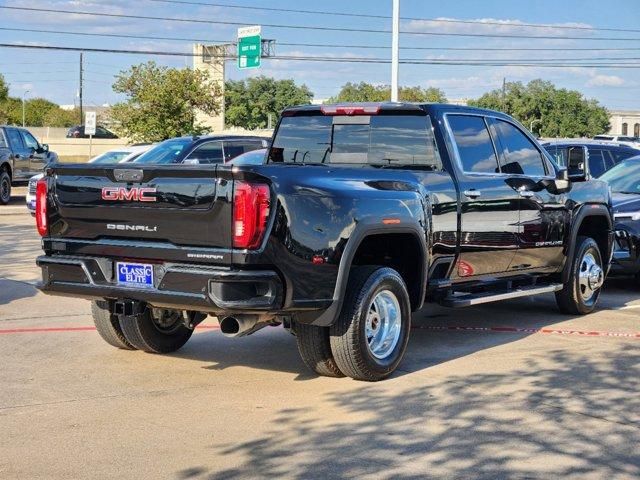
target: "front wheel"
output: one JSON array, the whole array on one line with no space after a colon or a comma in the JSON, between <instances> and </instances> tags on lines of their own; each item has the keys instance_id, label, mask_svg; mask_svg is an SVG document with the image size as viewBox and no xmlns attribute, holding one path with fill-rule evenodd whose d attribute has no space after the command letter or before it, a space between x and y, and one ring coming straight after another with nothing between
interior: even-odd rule
<instances>
[{"instance_id":1,"label":"front wheel","mask_svg":"<svg viewBox=\"0 0 640 480\"><path fill-rule=\"evenodd\" d=\"M134 347L140 350L151 353L168 353L176 351L183 346L191 337L193 330L185 326L182 312L172 310L154 309L147 307L142 315L131 317L121 315L119 321L122 332L129 343Z\"/></svg>"},{"instance_id":2,"label":"front wheel","mask_svg":"<svg viewBox=\"0 0 640 480\"><path fill-rule=\"evenodd\" d=\"M574 256L571 260L569 280L565 283L564 288L556 293L556 299L558 306L562 313L577 315L590 313L595 309L604 281L604 272L601 254L597 243L591 237L579 236L576 241Z\"/></svg>"},{"instance_id":3,"label":"front wheel","mask_svg":"<svg viewBox=\"0 0 640 480\"><path fill-rule=\"evenodd\" d=\"M350 273L345 300L340 314L336 322L330 329L330 339L331 349L337 365L342 373L357 380L378 381L388 376L397 368L405 353L409 337L411 318L410 301L405 283L397 271L386 267L366 266L354 268Z\"/></svg>"},{"instance_id":4,"label":"front wheel","mask_svg":"<svg viewBox=\"0 0 640 480\"><path fill-rule=\"evenodd\" d=\"M0 205L5 205L9 203L11 196L11 178L9 174L5 169L0 172Z\"/></svg>"}]
</instances>

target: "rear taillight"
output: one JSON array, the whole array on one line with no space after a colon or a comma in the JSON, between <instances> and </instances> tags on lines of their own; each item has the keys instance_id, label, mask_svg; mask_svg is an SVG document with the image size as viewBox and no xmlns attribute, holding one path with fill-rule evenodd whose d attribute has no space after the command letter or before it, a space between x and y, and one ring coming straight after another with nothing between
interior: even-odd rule
<instances>
[{"instance_id":1,"label":"rear taillight","mask_svg":"<svg viewBox=\"0 0 640 480\"><path fill-rule=\"evenodd\" d=\"M266 228L270 207L270 191L268 185L249 183L236 180L235 184L233 214L233 245L235 248L250 249L254 249L259 247L263 239Z\"/></svg>"},{"instance_id":2,"label":"rear taillight","mask_svg":"<svg viewBox=\"0 0 640 480\"><path fill-rule=\"evenodd\" d=\"M42 236L47 235L48 231L47 206L47 182L46 178L41 178L36 185L36 209L35 214L38 233Z\"/></svg>"}]
</instances>

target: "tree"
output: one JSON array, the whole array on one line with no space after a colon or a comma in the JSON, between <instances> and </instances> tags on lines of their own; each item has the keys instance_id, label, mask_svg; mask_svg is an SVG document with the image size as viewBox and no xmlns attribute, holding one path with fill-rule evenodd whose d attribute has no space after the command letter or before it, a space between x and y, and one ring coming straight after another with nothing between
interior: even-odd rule
<instances>
[{"instance_id":1,"label":"tree","mask_svg":"<svg viewBox=\"0 0 640 480\"><path fill-rule=\"evenodd\" d=\"M219 112L221 96L220 87L210 79L208 72L199 70L169 68L157 65L154 61L131 67L128 71L121 72L113 86L114 92L126 94L127 100L112 107L110 117L114 122L114 131L134 141L155 142L182 135L207 133L208 128L196 121L197 110L209 115L214 115Z\"/></svg>"},{"instance_id":2,"label":"tree","mask_svg":"<svg viewBox=\"0 0 640 480\"><path fill-rule=\"evenodd\" d=\"M269 114L275 122L284 108L295 105L310 104L314 94L304 85L298 87L293 80L278 80L263 76L259 76L245 80L225 82L225 122L229 125L250 129L265 128L269 125Z\"/></svg>"},{"instance_id":3,"label":"tree","mask_svg":"<svg viewBox=\"0 0 640 480\"><path fill-rule=\"evenodd\" d=\"M595 100L587 99L578 91L557 88L550 82L538 79L530 82L526 85L520 82L511 82L506 84L504 99L501 89L497 89L485 94L478 99L469 102L470 105L503 111L513 116L528 128L534 120L533 130L541 137L589 137L605 132L609 129L609 112Z\"/></svg>"},{"instance_id":4,"label":"tree","mask_svg":"<svg viewBox=\"0 0 640 480\"><path fill-rule=\"evenodd\" d=\"M341 89L337 96L330 98L327 103L368 102L380 102L389 101L391 97L391 87L387 85L373 85L365 82L355 83L347 82ZM434 87L423 88L418 86L413 87L400 87L398 94L400 101L413 102L431 102L446 103L447 99L443 91Z\"/></svg>"}]
</instances>

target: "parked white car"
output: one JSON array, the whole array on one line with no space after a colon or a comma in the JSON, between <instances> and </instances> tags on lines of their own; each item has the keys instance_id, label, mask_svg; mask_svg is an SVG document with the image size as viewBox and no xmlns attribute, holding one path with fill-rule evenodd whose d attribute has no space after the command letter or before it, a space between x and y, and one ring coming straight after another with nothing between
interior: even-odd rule
<instances>
[{"instance_id":1,"label":"parked white car","mask_svg":"<svg viewBox=\"0 0 640 480\"><path fill-rule=\"evenodd\" d=\"M101 164L111 164L131 162L154 146L153 144L120 147L97 156L91 159L88 163ZM26 197L26 204L27 208L32 215L35 215L35 203L36 187L37 181L43 177L43 174L39 174L30 178L28 185L28 189Z\"/></svg>"},{"instance_id":2,"label":"parked white car","mask_svg":"<svg viewBox=\"0 0 640 480\"><path fill-rule=\"evenodd\" d=\"M631 136L623 136L603 134L604 135L597 135L592 138L596 141L607 142L614 142L622 145L626 145L636 149L640 149L640 138Z\"/></svg>"},{"instance_id":3,"label":"parked white car","mask_svg":"<svg viewBox=\"0 0 640 480\"><path fill-rule=\"evenodd\" d=\"M122 147L108 151L89 160L89 163L108 164L125 163L133 161L148 150L155 145L149 144L141 145Z\"/></svg>"}]
</instances>

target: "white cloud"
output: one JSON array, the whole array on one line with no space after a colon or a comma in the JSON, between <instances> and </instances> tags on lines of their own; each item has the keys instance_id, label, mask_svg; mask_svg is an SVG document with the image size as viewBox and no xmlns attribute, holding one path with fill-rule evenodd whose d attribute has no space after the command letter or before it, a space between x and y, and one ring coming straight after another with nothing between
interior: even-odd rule
<instances>
[{"instance_id":1,"label":"white cloud","mask_svg":"<svg viewBox=\"0 0 640 480\"><path fill-rule=\"evenodd\" d=\"M625 80L619 76L613 75L595 75L585 84L588 86L602 86L617 87L621 86L625 84Z\"/></svg>"}]
</instances>

